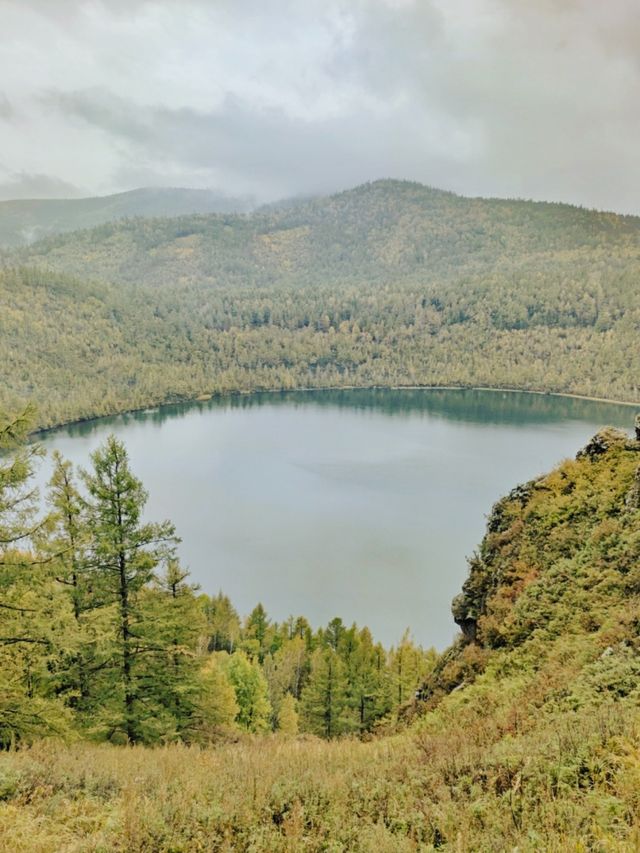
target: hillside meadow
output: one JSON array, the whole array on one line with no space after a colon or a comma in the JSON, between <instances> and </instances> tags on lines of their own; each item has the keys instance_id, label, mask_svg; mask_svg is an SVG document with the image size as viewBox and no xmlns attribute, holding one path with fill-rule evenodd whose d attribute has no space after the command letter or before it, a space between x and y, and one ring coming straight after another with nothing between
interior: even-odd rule
<instances>
[{"instance_id":1,"label":"hillside meadow","mask_svg":"<svg viewBox=\"0 0 640 853\"><path fill-rule=\"evenodd\" d=\"M411 851L418 850L503 851L634 851L640 844L640 442L615 429L601 431L578 455L546 475L517 488L495 505L488 519L486 535L471 563L469 576L452 609L462 631L459 640L438 659L412 702L389 724L361 738L343 736L325 741L311 735L237 734L212 745L115 746L78 740L39 739L0 754L0 839L5 849L17 851L294 851Z\"/></svg>"}]
</instances>

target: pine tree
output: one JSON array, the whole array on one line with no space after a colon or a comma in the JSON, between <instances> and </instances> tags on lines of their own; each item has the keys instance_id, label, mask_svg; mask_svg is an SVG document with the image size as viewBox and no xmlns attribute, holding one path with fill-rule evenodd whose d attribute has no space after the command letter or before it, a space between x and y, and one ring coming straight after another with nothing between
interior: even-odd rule
<instances>
[{"instance_id":1,"label":"pine tree","mask_svg":"<svg viewBox=\"0 0 640 853\"><path fill-rule=\"evenodd\" d=\"M32 415L27 410L23 415L13 419L0 417L0 745L5 746L40 735L65 732L69 723L61 703L56 699L51 672L56 668L60 642L68 628L70 612L56 592L49 559L38 559L31 550L31 542L45 524L36 519L37 490L31 485L35 462L41 454L38 446L24 446Z\"/></svg>"},{"instance_id":2,"label":"pine tree","mask_svg":"<svg viewBox=\"0 0 640 853\"><path fill-rule=\"evenodd\" d=\"M176 736L190 740L192 728L197 726L201 662L206 633L206 621L195 595L196 588L188 582L189 572L181 567L178 559L170 558L167 564L165 572L157 578L152 588L145 590L141 603L141 613L146 639L151 648L147 655L143 684L146 697L153 696L155 702L163 707L172 716Z\"/></svg>"},{"instance_id":3,"label":"pine tree","mask_svg":"<svg viewBox=\"0 0 640 853\"><path fill-rule=\"evenodd\" d=\"M100 596L105 604L114 607L114 630L111 668L104 670L106 677L103 693L108 719L104 721L110 734L121 732L131 744L145 739L153 728L152 736L156 736L161 709L147 701L150 692L146 657L164 649L156 643L144 620L143 591L154 578L157 567L171 557L177 540L173 526L167 522L160 524L142 523L141 516L148 496L141 483L131 472L125 446L112 435L104 445L92 455L93 471L84 473L84 479L89 495L89 519L92 535L92 554Z\"/></svg>"},{"instance_id":4,"label":"pine tree","mask_svg":"<svg viewBox=\"0 0 640 853\"><path fill-rule=\"evenodd\" d=\"M352 730L354 726L354 719L349 707L347 690L348 686L345 668L337 652L330 648L317 649L312 658L311 670L308 682L302 693L301 707L304 729L328 739Z\"/></svg>"}]
</instances>

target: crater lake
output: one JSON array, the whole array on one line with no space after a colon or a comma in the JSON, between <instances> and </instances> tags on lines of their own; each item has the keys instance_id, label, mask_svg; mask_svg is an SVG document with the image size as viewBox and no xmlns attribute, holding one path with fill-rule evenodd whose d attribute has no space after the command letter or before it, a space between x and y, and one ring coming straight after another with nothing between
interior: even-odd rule
<instances>
[{"instance_id":1,"label":"crater lake","mask_svg":"<svg viewBox=\"0 0 640 853\"><path fill-rule=\"evenodd\" d=\"M491 504L515 486L545 472L562 459L575 453L604 424L632 429L634 407L553 396L502 391L405 389L328 391L246 395L167 407L67 426L37 436L46 451L57 449L77 466L89 467L89 455L112 432L126 443L133 471L148 489L147 519L173 521L182 540L178 550L182 561L205 593L225 592L243 616L261 601L272 619L280 621L291 615L305 615L315 628L336 617L370 627L376 640L396 644L408 627L417 643L443 649L456 633L449 605L467 575L466 559L480 543ZM37 482L44 492L52 467L49 452L38 470Z\"/></svg>"}]
</instances>

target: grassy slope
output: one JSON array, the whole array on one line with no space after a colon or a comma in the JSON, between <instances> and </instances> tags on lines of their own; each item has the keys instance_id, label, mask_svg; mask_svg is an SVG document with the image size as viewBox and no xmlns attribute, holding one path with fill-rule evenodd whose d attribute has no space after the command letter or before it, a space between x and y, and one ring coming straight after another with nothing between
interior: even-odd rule
<instances>
[{"instance_id":1,"label":"grassy slope","mask_svg":"<svg viewBox=\"0 0 640 853\"><path fill-rule=\"evenodd\" d=\"M201 850L312 851L514 850L633 851L640 845L640 444L610 431L583 456L565 462L544 478L515 491L495 507L455 613L475 642L459 642L448 651L424 692L421 715L404 731L369 742L257 739L203 751L173 746L156 750L39 744L31 750L0 756L0 845L11 851L196 851Z\"/></svg>"}]
</instances>

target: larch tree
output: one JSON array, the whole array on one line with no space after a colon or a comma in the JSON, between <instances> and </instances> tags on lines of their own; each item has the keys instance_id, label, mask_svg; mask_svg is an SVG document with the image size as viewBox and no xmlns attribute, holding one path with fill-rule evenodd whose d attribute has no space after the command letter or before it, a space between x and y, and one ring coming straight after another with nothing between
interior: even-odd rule
<instances>
[{"instance_id":1,"label":"larch tree","mask_svg":"<svg viewBox=\"0 0 640 853\"><path fill-rule=\"evenodd\" d=\"M92 456L93 470L82 474L89 496L89 520L92 536L92 556L100 595L105 605L113 608L114 632L111 666L104 674L111 674L104 685L105 705L113 710L105 724L110 734L121 732L131 744L155 736L160 709L155 702L150 702L149 687L145 682L148 656L161 651L146 623L144 609L145 589L155 577L158 567L172 556L177 539L173 525L168 522L160 524L142 522L142 515L147 499L147 492L131 471L126 448L113 434Z\"/></svg>"},{"instance_id":2,"label":"larch tree","mask_svg":"<svg viewBox=\"0 0 640 853\"><path fill-rule=\"evenodd\" d=\"M229 598L220 591L216 596L201 595L199 599L207 622L208 644L208 650L212 652L219 651L233 652L237 646L241 633L240 619Z\"/></svg>"},{"instance_id":3,"label":"larch tree","mask_svg":"<svg viewBox=\"0 0 640 853\"><path fill-rule=\"evenodd\" d=\"M99 656L100 637L99 619L90 618L100 609L102 601L95 595L92 585L92 567L89 552L91 538L87 519L86 504L77 487L71 462L64 459L58 451L53 452L54 469L49 483L48 502L51 510L45 534L38 542L42 552L50 555L56 582L61 585L61 592L68 597L74 620L68 639L68 650L61 664L58 689L71 707L82 712L90 710L90 686L92 673L100 669L104 662Z\"/></svg>"},{"instance_id":4,"label":"larch tree","mask_svg":"<svg viewBox=\"0 0 640 853\"><path fill-rule=\"evenodd\" d=\"M313 653L311 670L307 684L302 693L301 710L305 730L326 738L331 738L354 729L354 720L349 705L347 674L343 663L337 652L332 647L318 649Z\"/></svg>"},{"instance_id":5,"label":"larch tree","mask_svg":"<svg viewBox=\"0 0 640 853\"><path fill-rule=\"evenodd\" d=\"M145 636L153 647L147 656L144 678L145 694L154 696L156 701L172 715L176 736L189 740L191 731L198 719L198 704L201 691L200 676L201 660L206 644L206 620L195 594L197 587L188 582L189 572L181 566L177 559L169 558L165 571L156 578L151 588L145 590L141 610L145 624Z\"/></svg>"},{"instance_id":6,"label":"larch tree","mask_svg":"<svg viewBox=\"0 0 640 853\"><path fill-rule=\"evenodd\" d=\"M279 711L277 717L277 730L284 735L297 735L299 728L299 717L297 709L297 703L294 697L291 693L286 693L281 702Z\"/></svg>"},{"instance_id":7,"label":"larch tree","mask_svg":"<svg viewBox=\"0 0 640 853\"><path fill-rule=\"evenodd\" d=\"M270 640L273 633L272 627L264 606L259 602L252 611L247 619L243 634L243 638L242 645L246 652L252 656L256 655L261 663L263 662L265 657L269 650Z\"/></svg>"},{"instance_id":8,"label":"larch tree","mask_svg":"<svg viewBox=\"0 0 640 853\"><path fill-rule=\"evenodd\" d=\"M236 719L240 710L236 697L236 692L230 680L227 666L229 658L227 652L214 652L208 656L200 671L198 698L188 733L190 740L207 743L218 739L236 728Z\"/></svg>"},{"instance_id":9,"label":"larch tree","mask_svg":"<svg viewBox=\"0 0 640 853\"><path fill-rule=\"evenodd\" d=\"M40 558L33 552L33 541L44 525L37 518L37 491L32 484L34 466L41 453L37 445L25 443L31 421L31 412L28 410L16 418L0 417L0 744L5 746L40 735L65 732L68 723L62 704L56 697L52 677L59 651L59 643L67 630L70 613L56 593L49 560Z\"/></svg>"}]
</instances>

